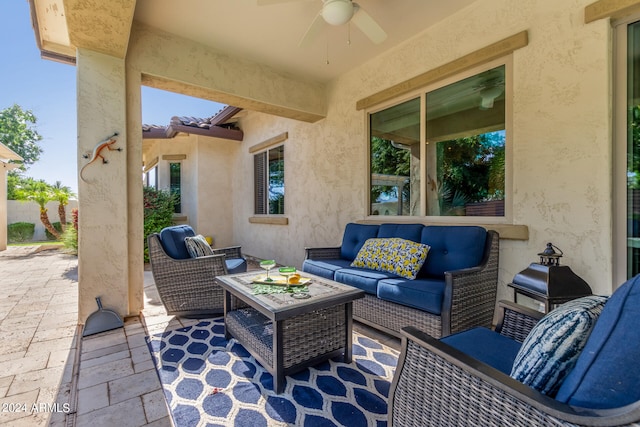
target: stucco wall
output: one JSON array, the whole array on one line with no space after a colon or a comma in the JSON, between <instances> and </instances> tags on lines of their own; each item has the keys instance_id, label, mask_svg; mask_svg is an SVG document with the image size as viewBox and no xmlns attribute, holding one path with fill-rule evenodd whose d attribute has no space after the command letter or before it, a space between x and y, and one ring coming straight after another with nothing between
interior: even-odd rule
<instances>
[{"instance_id":1,"label":"stucco wall","mask_svg":"<svg viewBox=\"0 0 640 427\"><path fill-rule=\"evenodd\" d=\"M213 237L216 248L235 244L233 230L234 211L232 201L234 168L233 163L239 152L240 142L195 135L179 135L171 139L145 140L143 159L147 164L157 157L158 175L158 188L169 190L169 163L179 160L163 160L163 155L186 155L185 159L181 160L182 184L182 215L187 218L183 221L192 226L197 233Z\"/></svg>"},{"instance_id":2,"label":"stucco wall","mask_svg":"<svg viewBox=\"0 0 640 427\"><path fill-rule=\"evenodd\" d=\"M338 79L331 84L327 119L315 124L305 124L254 114L242 121L246 147L279 132L289 131L289 139L286 144L286 208L289 226L249 225L245 219L251 215L250 156L243 151L242 169L235 201L240 216L234 230L246 248L257 256L274 256L286 263L302 264L303 246L338 244L345 222L364 218L366 211L364 192L366 188L366 113L354 109L357 100L524 30L529 32L529 45L513 53L513 96L511 156L513 193L508 196L513 208L513 223L528 225L529 241L501 241L500 297L512 298L505 285L515 274L537 259L546 242L551 241L564 251L563 263L569 265L592 286L595 293L610 293L612 289L611 175L612 171L610 105L610 28L605 20L584 24L584 8L591 0L557 2L553 0L514 2L510 0L483 0L476 3L425 32L422 36Z\"/></svg>"},{"instance_id":3,"label":"stucco wall","mask_svg":"<svg viewBox=\"0 0 640 427\"><path fill-rule=\"evenodd\" d=\"M356 101L524 30L529 33L529 45L513 53L513 94L510 148L512 193L507 195L513 213L512 222L528 226L530 235L527 241L502 240L500 255L500 297L512 297L505 285L551 241L564 251L563 263L569 265L590 284L596 293L610 293L612 288L611 176L612 172L610 68L610 26L605 20L584 24L584 7L593 0L534 0L530 1L480 0L398 48L329 83L326 119L310 124L259 113L249 113L240 121L246 137L233 163L233 220L226 219L233 228L233 240L252 256L274 258L283 263L301 266L305 247L339 244L345 224L366 217L366 112L355 110ZM134 27L129 52L135 52L135 67L145 73L173 78L185 84L216 87L215 79L208 79L211 58L225 59L207 55L200 45L190 46L186 40L154 40L152 32ZM248 223L253 211L253 159L247 148L285 131L290 134L285 144L286 195L285 210L290 224L282 226ZM255 73L250 67L251 79L243 79L243 93L263 94L273 88L268 74ZM199 180L199 188L208 185Z\"/></svg>"},{"instance_id":4,"label":"stucco wall","mask_svg":"<svg viewBox=\"0 0 640 427\"><path fill-rule=\"evenodd\" d=\"M35 224L33 241L42 241L46 240L45 228L40 219L40 212L39 205L34 202L25 202L13 200L7 200L7 225L18 222L26 222ZM46 205L50 222L52 223L61 221L58 215L58 202L50 202ZM77 200L70 200L65 210L67 222L72 222L71 210L77 208L78 204Z\"/></svg>"}]
</instances>

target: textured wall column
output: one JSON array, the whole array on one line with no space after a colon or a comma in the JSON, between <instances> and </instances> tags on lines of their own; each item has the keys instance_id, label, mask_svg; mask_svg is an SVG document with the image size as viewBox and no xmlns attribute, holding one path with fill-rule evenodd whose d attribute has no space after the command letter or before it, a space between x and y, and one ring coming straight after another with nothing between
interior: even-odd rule
<instances>
[{"instance_id":1,"label":"textured wall column","mask_svg":"<svg viewBox=\"0 0 640 427\"><path fill-rule=\"evenodd\" d=\"M128 252L127 159L126 97L125 60L83 49L77 49L77 107L78 129L78 167L82 172L79 182L79 255L78 262L79 284L79 320L82 324L89 315L97 309L95 297L100 296L104 306L115 310L122 316L129 314L128 267ZM117 131L119 135L115 145L123 151L101 151L108 163L99 159L89 164L92 158L86 159L82 155L89 154L103 141Z\"/></svg>"}]
</instances>

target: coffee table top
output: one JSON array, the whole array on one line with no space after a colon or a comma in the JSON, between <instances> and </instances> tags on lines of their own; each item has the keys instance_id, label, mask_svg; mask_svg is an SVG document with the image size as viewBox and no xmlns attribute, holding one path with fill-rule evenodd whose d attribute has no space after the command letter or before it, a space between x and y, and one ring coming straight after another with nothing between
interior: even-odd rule
<instances>
[{"instance_id":1,"label":"coffee table top","mask_svg":"<svg viewBox=\"0 0 640 427\"><path fill-rule=\"evenodd\" d=\"M311 311L349 302L364 297L364 292L360 289L307 273L300 273L303 279L311 279L306 284L310 297L305 299L297 299L288 293L254 294L254 281L264 277L264 272L256 271L250 271L242 273L215 277L217 281L223 289L238 297L273 320L281 320Z\"/></svg>"}]
</instances>

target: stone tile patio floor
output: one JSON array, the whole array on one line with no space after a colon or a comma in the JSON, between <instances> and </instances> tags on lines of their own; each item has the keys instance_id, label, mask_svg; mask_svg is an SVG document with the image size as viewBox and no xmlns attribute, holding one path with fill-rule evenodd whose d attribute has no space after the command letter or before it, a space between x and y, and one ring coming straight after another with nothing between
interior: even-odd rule
<instances>
[{"instance_id":1,"label":"stone tile patio floor","mask_svg":"<svg viewBox=\"0 0 640 427\"><path fill-rule=\"evenodd\" d=\"M65 254L58 249L46 250L46 246L11 247L0 253L0 365L0 425L10 426L124 426L173 426L144 336L198 323L197 319L185 319L168 316L157 295L151 272L146 270L144 275L145 307L141 315L124 319L125 327L79 339L81 330L77 323L77 257ZM355 323L353 328L398 350L400 341Z\"/></svg>"}]
</instances>

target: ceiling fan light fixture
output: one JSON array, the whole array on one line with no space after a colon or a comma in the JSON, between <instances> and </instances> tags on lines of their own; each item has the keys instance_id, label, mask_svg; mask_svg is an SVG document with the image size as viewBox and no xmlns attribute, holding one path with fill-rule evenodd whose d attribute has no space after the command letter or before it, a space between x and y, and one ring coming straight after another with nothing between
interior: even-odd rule
<instances>
[{"instance_id":1,"label":"ceiling fan light fixture","mask_svg":"<svg viewBox=\"0 0 640 427\"><path fill-rule=\"evenodd\" d=\"M325 0L321 14L323 18L328 24L336 26L342 25L350 21L354 13L354 6L351 0Z\"/></svg>"}]
</instances>

